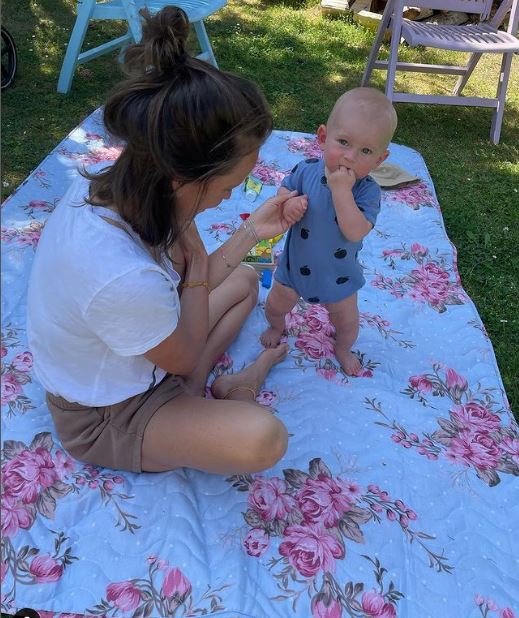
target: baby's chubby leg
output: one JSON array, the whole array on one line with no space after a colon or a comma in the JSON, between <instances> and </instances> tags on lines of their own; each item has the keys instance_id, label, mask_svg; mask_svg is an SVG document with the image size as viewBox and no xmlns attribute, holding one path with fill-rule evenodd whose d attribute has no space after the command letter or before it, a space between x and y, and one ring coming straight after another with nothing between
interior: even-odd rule
<instances>
[{"instance_id":1,"label":"baby's chubby leg","mask_svg":"<svg viewBox=\"0 0 519 618\"><path fill-rule=\"evenodd\" d=\"M270 326L269 328L264 331L260 337L261 343L267 348L276 347L279 343L282 335L285 329L285 317L287 313L291 311L299 299L299 295L291 288L274 281L273 286L268 296L265 307L265 314Z\"/></svg>"},{"instance_id":2,"label":"baby's chubby leg","mask_svg":"<svg viewBox=\"0 0 519 618\"><path fill-rule=\"evenodd\" d=\"M325 306L329 312L330 319L336 330L335 355L345 373L352 376L356 374L360 369L360 362L350 349L358 337L359 329L359 313L357 305L357 293L337 303L330 303Z\"/></svg>"}]
</instances>

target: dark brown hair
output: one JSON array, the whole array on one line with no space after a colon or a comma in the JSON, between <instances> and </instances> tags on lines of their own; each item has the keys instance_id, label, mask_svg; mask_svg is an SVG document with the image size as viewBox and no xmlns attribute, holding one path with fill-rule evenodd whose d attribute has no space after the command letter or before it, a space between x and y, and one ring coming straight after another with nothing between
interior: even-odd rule
<instances>
[{"instance_id":1,"label":"dark brown hair","mask_svg":"<svg viewBox=\"0 0 519 618\"><path fill-rule=\"evenodd\" d=\"M173 178L182 182L201 182L203 195L205 183L213 177L225 174L234 168L241 158L260 146L272 131L272 117L267 103L257 87L250 80L217 69L211 65L188 55L185 48L189 27L188 18L182 9L168 6L152 16L146 11L142 12L144 18L142 42L127 48L123 68L127 77L114 90L104 108L104 124L110 133L126 142L122 153L111 167L94 176L85 174L92 181L91 190L92 201L116 208L118 212L150 246L168 249L180 232L175 210L175 195L172 186Z\"/></svg>"}]
</instances>

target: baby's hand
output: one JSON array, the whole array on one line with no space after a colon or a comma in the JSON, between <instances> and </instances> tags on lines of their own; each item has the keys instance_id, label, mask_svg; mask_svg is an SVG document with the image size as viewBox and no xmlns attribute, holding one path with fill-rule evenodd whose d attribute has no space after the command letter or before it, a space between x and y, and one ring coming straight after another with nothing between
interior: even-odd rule
<instances>
[{"instance_id":1,"label":"baby's hand","mask_svg":"<svg viewBox=\"0 0 519 618\"><path fill-rule=\"evenodd\" d=\"M308 205L308 200L306 195L303 195L290 198L284 203L283 208L283 217L289 225L292 225L300 220L304 215Z\"/></svg>"},{"instance_id":2,"label":"baby's hand","mask_svg":"<svg viewBox=\"0 0 519 618\"><path fill-rule=\"evenodd\" d=\"M331 190L344 190L346 189L351 190L356 182L356 178L354 172L350 169L340 165L337 169L329 173L327 177L327 182Z\"/></svg>"}]
</instances>

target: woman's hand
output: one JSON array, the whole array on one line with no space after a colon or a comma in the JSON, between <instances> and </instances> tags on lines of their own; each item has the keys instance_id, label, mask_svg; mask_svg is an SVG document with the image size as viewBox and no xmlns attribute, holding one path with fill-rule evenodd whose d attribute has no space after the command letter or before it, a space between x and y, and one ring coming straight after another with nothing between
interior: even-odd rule
<instances>
[{"instance_id":1,"label":"woman's hand","mask_svg":"<svg viewBox=\"0 0 519 618\"><path fill-rule=\"evenodd\" d=\"M191 222L187 228L179 235L178 239L180 248L187 262L189 262L191 257L207 257L207 252L204 245L197 228L194 222Z\"/></svg>"},{"instance_id":2,"label":"woman's hand","mask_svg":"<svg viewBox=\"0 0 519 618\"><path fill-rule=\"evenodd\" d=\"M208 274L208 263L209 265L208 255L195 223L193 221L179 237L179 246L185 258L186 268L185 279L207 280Z\"/></svg>"},{"instance_id":3,"label":"woman's hand","mask_svg":"<svg viewBox=\"0 0 519 618\"><path fill-rule=\"evenodd\" d=\"M267 199L251 216L249 220L253 223L257 235L260 240L269 239L284 233L298 220L303 216L306 209L306 203L302 201L301 206L298 210L298 218L294 220L294 211L290 212L289 218L287 218L284 207L285 203L291 198L298 196L298 191L287 192Z\"/></svg>"}]
</instances>

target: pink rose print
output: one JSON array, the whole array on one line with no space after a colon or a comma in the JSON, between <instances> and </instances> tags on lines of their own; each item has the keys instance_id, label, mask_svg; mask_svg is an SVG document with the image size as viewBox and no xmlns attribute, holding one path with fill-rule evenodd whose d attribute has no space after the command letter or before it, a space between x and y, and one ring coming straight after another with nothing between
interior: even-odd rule
<instances>
[{"instance_id":1,"label":"pink rose print","mask_svg":"<svg viewBox=\"0 0 519 618\"><path fill-rule=\"evenodd\" d=\"M446 452L446 458L455 463L461 463L468 466L472 465L483 470L495 467L500 459L500 450L492 438L483 433L469 434L471 433L462 433L459 437L453 438Z\"/></svg>"},{"instance_id":2,"label":"pink rose print","mask_svg":"<svg viewBox=\"0 0 519 618\"><path fill-rule=\"evenodd\" d=\"M209 587L204 591L199 606L193 604L191 583L184 573L177 567L170 568L167 561L152 554L146 559L148 574L138 578L109 584L106 589L106 598L92 608L85 610L85 615L92 616L112 616L118 614L118 610L125 612L130 612L135 616L176 616L178 607L184 606L183 616L204 615L226 611L219 593L230 585L223 583L215 592Z\"/></svg>"},{"instance_id":3,"label":"pink rose print","mask_svg":"<svg viewBox=\"0 0 519 618\"><path fill-rule=\"evenodd\" d=\"M407 449L416 449L417 453L432 461L438 460L442 454L450 463L474 470L479 478L492 487L500 482L499 472L519 476L519 431L514 421L505 427L499 415L503 411L502 402L495 401L493 389L485 389L478 384L476 392L471 389L466 378L452 368L440 363L434 363L432 373L409 377L409 386L401 392L412 398L417 398L424 406L428 406L428 396L437 397L448 397L453 403L448 416L436 418L439 428L432 433L425 433L420 437L415 433L409 432L401 424L389 418L382 410L381 404L375 400L365 399L367 406L385 419L378 424L392 430L391 440Z\"/></svg>"},{"instance_id":4,"label":"pink rose print","mask_svg":"<svg viewBox=\"0 0 519 618\"><path fill-rule=\"evenodd\" d=\"M365 614L370 617L383 618L396 618L396 608L390 603L386 602L383 596L379 594L374 590L363 593L362 598L362 608Z\"/></svg>"},{"instance_id":5,"label":"pink rose print","mask_svg":"<svg viewBox=\"0 0 519 618\"><path fill-rule=\"evenodd\" d=\"M291 152L300 153L306 158L319 158L322 156L322 152L317 140L316 137L309 138L303 137L305 138L290 139L288 143L288 150Z\"/></svg>"},{"instance_id":6,"label":"pink rose print","mask_svg":"<svg viewBox=\"0 0 519 618\"><path fill-rule=\"evenodd\" d=\"M480 594L475 594L474 601L477 607L479 608L482 618L490 618L490 613L499 612L499 618L516 618L516 615L511 607L504 607L500 609L498 605L495 600L491 598L487 598ZM497 615L494 617L497 618Z\"/></svg>"},{"instance_id":7,"label":"pink rose print","mask_svg":"<svg viewBox=\"0 0 519 618\"><path fill-rule=\"evenodd\" d=\"M296 503L295 499L286 493L286 482L279 478L267 479L260 477L256 477L250 488L250 492L248 501L251 508L258 513L263 520L268 521L275 519L282 519L295 507Z\"/></svg>"},{"instance_id":8,"label":"pink rose print","mask_svg":"<svg viewBox=\"0 0 519 618\"><path fill-rule=\"evenodd\" d=\"M431 308L440 313L445 312L448 305L462 304L466 301L466 297L460 286L458 278L453 283L450 279L449 268L445 264L444 258L431 256L428 248L414 242L409 251L403 242L402 248L383 250L382 256L393 270L397 269L402 270L401 264L410 261L416 262L418 266L405 274L395 279L375 272L371 285L380 289L388 290L391 295L397 298L409 297L417 302L428 304Z\"/></svg>"},{"instance_id":9,"label":"pink rose print","mask_svg":"<svg viewBox=\"0 0 519 618\"><path fill-rule=\"evenodd\" d=\"M302 330L306 323L306 317L304 313L294 309L290 313L286 315L285 322L287 331L289 331L289 334L297 335Z\"/></svg>"},{"instance_id":10,"label":"pink rose print","mask_svg":"<svg viewBox=\"0 0 519 618\"><path fill-rule=\"evenodd\" d=\"M130 581L122 581L124 582L113 583L108 585L106 591L108 601L112 603L117 608L123 611L132 611L137 608L141 600L141 591Z\"/></svg>"},{"instance_id":11,"label":"pink rose print","mask_svg":"<svg viewBox=\"0 0 519 618\"><path fill-rule=\"evenodd\" d=\"M465 391L468 387L468 383L466 379L451 368L447 368L446 373L446 381L447 387L453 389L457 388L461 391Z\"/></svg>"},{"instance_id":12,"label":"pink rose print","mask_svg":"<svg viewBox=\"0 0 519 618\"><path fill-rule=\"evenodd\" d=\"M64 566L56 562L50 555L46 554L47 555L37 555L32 561L29 567L29 572L34 577L36 582L41 583L54 582L60 579L64 570Z\"/></svg>"},{"instance_id":13,"label":"pink rose print","mask_svg":"<svg viewBox=\"0 0 519 618\"><path fill-rule=\"evenodd\" d=\"M408 380L412 388L422 393L429 393L432 389L432 382L423 376L413 376Z\"/></svg>"},{"instance_id":14,"label":"pink rose print","mask_svg":"<svg viewBox=\"0 0 519 618\"><path fill-rule=\"evenodd\" d=\"M277 396L275 392L271 391L262 390L256 398L256 402L261 405L269 407L273 405L277 400Z\"/></svg>"},{"instance_id":15,"label":"pink rose print","mask_svg":"<svg viewBox=\"0 0 519 618\"><path fill-rule=\"evenodd\" d=\"M243 544L248 555L255 557L259 557L263 555L268 548L270 539L264 530L257 528L253 528L248 533L243 542Z\"/></svg>"},{"instance_id":16,"label":"pink rose print","mask_svg":"<svg viewBox=\"0 0 519 618\"><path fill-rule=\"evenodd\" d=\"M438 204L425 182L421 182L411 186L401 188L397 190L383 192L384 200L388 201L399 202L414 210L426 207L438 207Z\"/></svg>"},{"instance_id":17,"label":"pink rose print","mask_svg":"<svg viewBox=\"0 0 519 618\"><path fill-rule=\"evenodd\" d=\"M297 305L286 317L287 335L295 337L294 349L289 353L295 360L296 366L306 371L310 363L314 366L316 373L326 379L339 384L348 384L349 378L344 373L335 358L334 349L334 337L335 330L329 318L328 312L322 305L308 305L301 300ZM373 371L378 364L366 358L363 353L355 352L359 359L361 366L356 376L368 378L373 376ZM392 336L398 331L386 331L384 337ZM402 342L403 346L408 346L408 342ZM373 323L377 322L377 320L373 319Z\"/></svg>"},{"instance_id":18,"label":"pink rose print","mask_svg":"<svg viewBox=\"0 0 519 618\"><path fill-rule=\"evenodd\" d=\"M488 432L497 429L500 424L500 418L478 403L476 402L469 402L467 404L456 406L451 410L451 417L455 424L464 430L471 432Z\"/></svg>"},{"instance_id":19,"label":"pink rose print","mask_svg":"<svg viewBox=\"0 0 519 618\"><path fill-rule=\"evenodd\" d=\"M27 372L32 369L33 361L32 354L29 352L22 352L24 353L17 354L14 358L12 362L13 367L19 371L23 372Z\"/></svg>"},{"instance_id":20,"label":"pink rose print","mask_svg":"<svg viewBox=\"0 0 519 618\"><path fill-rule=\"evenodd\" d=\"M53 485L58 479L54 463L48 450L42 447L38 447L33 450L25 450L5 464L2 471L4 490L7 494L16 498L20 499L23 503L28 504L36 502L41 491Z\"/></svg>"},{"instance_id":21,"label":"pink rose print","mask_svg":"<svg viewBox=\"0 0 519 618\"><path fill-rule=\"evenodd\" d=\"M10 373L5 373L7 374L2 375L1 382L1 404L4 405L16 400L18 396L22 393L22 389L20 384L17 380L14 375Z\"/></svg>"},{"instance_id":22,"label":"pink rose print","mask_svg":"<svg viewBox=\"0 0 519 618\"><path fill-rule=\"evenodd\" d=\"M66 453L60 450L56 450L56 454L55 467L58 475L61 480L63 480L70 476L75 470L76 465L73 459Z\"/></svg>"},{"instance_id":23,"label":"pink rose print","mask_svg":"<svg viewBox=\"0 0 519 618\"><path fill-rule=\"evenodd\" d=\"M291 565L295 567L300 574L306 577L313 577L319 570L335 572L335 559L344 559L345 552L344 547L338 542L337 538L328 533L319 526L312 524L304 526L297 525L287 527L284 534L286 540L281 543L279 547L280 554L287 557Z\"/></svg>"},{"instance_id":24,"label":"pink rose print","mask_svg":"<svg viewBox=\"0 0 519 618\"><path fill-rule=\"evenodd\" d=\"M349 490L343 486L341 481L320 475L317 480L307 479L297 495L297 499L299 507L303 515L305 522L318 524L322 524L327 528L335 526L344 513L349 510L351 506Z\"/></svg>"},{"instance_id":25,"label":"pink rose print","mask_svg":"<svg viewBox=\"0 0 519 618\"><path fill-rule=\"evenodd\" d=\"M420 257L425 257L429 251L428 248L416 242L411 245L411 252L417 256Z\"/></svg>"},{"instance_id":26,"label":"pink rose print","mask_svg":"<svg viewBox=\"0 0 519 618\"><path fill-rule=\"evenodd\" d=\"M0 349L0 357L2 358L6 356L7 354L7 348L3 346L1 346Z\"/></svg>"},{"instance_id":27,"label":"pink rose print","mask_svg":"<svg viewBox=\"0 0 519 618\"><path fill-rule=\"evenodd\" d=\"M309 332L304 332L296 339L295 346L299 349L310 359L318 360L332 357L334 354L334 349L331 341L323 336L321 337Z\"/></svg>"},{"instance_id":28,"label":"pink rose print","mask_svg":"<svg viewBox=\"0 0 519 618\"><path fill-rule=\"evenodd\" d=\"M278 165L274 164L268 164L264 161L260 159L256 164L252 172L253 175L266 185L275 186L279 186L284 178L290 171L281 171Z\"/></svg>"},{"instance_id":29,"label":"pink rose print","mask_svg":"<svg viewBox=\"0 0 519 618\"><path fill-rule=\"evenodd\" d=\"M171 568L166 573L162 587L163 596L169 599L173 599L180 604L191 594L192 585L189 581L178 568Z\"/></svg>"},{"instance_id":30,"label":"pink rose print","mask_svg":"<svg viewBox=\"0 0 519 618\"><path fill-rule=\"evenodd\" d=\"M2 494L2 514L1 523L2 535L8 537L12 537L17 533L20 528L27 529L31 527L34 519L34 508L20 504L13 497L6 494Z\"/></svg>"},{"instance_id":31,"label":"pink rose print","mask_svg":"<svg viewBox=\"0 0 519 618\"><path fill-rule=\"evenodd\" d=\"M316 457L309 462L308 472L292 468L283 470L284 478L274 477L267 479L250 475L234 475L227 479L239 491L249 492L248 500L249 508L243 515L248 528L243 543L244 551L252 558L264 557L270 549L275 548L273 537L279 537L278 555L265 562L281 592L274 601L291 600L294 613L298 600L305 597L299 584L303 585L311 598L310 608L300 614L315 617L340 618L344 615L355 616L364 611L363 616L396 617L396 605L403 595L397 590L392 581L387 588L383 582L387 569L383 567L378 559L362 555L373 567L378 590L365 596L363 604L361 595L368 587L363 583L338 583L334 574L337 560L346 559L348 543L365 543L363 526L369 523L397 525L410 543L417 541L414 546L426 551L430 566L438 572L450 573L452 569L443 553L436 553L425 545L433 536L412 528L419 515L410 506L399 499L392 501L388 492L373 484L369 484L366 492L357 482L334 476L322 460ZM268 495L267 499L257 500L264 493Z\"/></svg>"},{"instance_id":32,"label":"pink rose print","mask_svg":"<svg viewBox=\"0 0 519 618\"><path fill-rule=\"evenodd\" d=\"M313 598L311 606L312 612L312 618L342 618L342 608L340 603L335 599L331 599L328 605L322 598L315 601L316 597Z\"/></svg>"},{"instance_id":33,"label":"pink rose print","mask_svg":"<svg viewBox=\"0 0 519 618\"><path fill-rule=\"evenodd\" d=\"M513 462L519 466L519 438L514 438L510 436L506 436L503 440L500 445L503 452L509 454Z\"/></svg>"}]
</instances>

